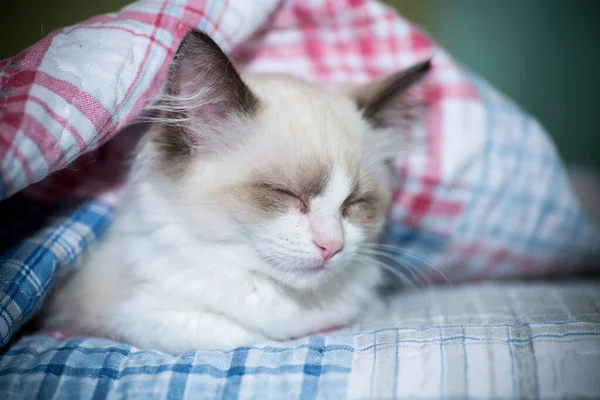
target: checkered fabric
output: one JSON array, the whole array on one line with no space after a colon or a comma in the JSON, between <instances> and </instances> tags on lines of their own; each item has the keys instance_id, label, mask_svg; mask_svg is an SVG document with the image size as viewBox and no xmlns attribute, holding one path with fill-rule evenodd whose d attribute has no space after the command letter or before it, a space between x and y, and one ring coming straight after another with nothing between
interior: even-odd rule
<instances>
[{"instance_id":1,"label":"checkered fabric","mask_svg":"<svg viewBox=\"0 0 600 400\"><path fill-rule=\"evenodd\" d=\"M424 121L408 133L409 154L397 162L399 180L383 242L399 246L398 260L415 275L434 280L443 276L454 281L506 276L543 275L575 270L600 249L600 228L584 215L570 188L561 161L543 128L522 110L459 65L423 33L380 3L370 0L255 0L251 1L199 0L143 0L132 4L115 14L103 15L53 33L19 55L0 62L0 200L18 193L44 203L83 198L88 200L44 230L35 233L0 256L0 345L5 345L34 314L56 278L109 225L125 169L122 164L131 136L123 131L160 92L169 63L188 27L198 27L211 35L245 72L280 72L324 82L365 82L433 56L434 72L415 94L415 101L430 104ZM2 357L2 366L14 360L12 352L31 361L32 371L4 369L0 374L11 379L22 373L39 383L51 381L67 392L88 385L111 389L115 381L123 392L150 379L158 385L181 378L177 391L194 382L222 389L252 381L259 385L279 385L276 380L257 378L264 371L284 371L273 374L296 374L287 388L292 393L329 393L321 375L342 385L348 372L337 367L358 356L357 346L331 353L324 348L351 345L337 339L307 339L301 349L269 352L240 349L232 353L197 353L207 358L174 362L154 353L136 352L135 358L127 346L116 349L106 342L70 340L61 344L43 337L25 339ZM330 354L335 359L330 375L324 361ZM298 381L310 388L294 392ZM489 340L495 343L499 334L497 328ZM163 394L164 387L147 386ZM285 355L295 360L280 361ZM485 338L484 332L471 336Z\"/></svg>"},{"instance_id":2,"label":"checkered fabric","mask_svg":"<svg viewBox=\"0 0 600 400\"><path fill-rule=\"evenodd\" d=\"M528 285L483 285L450 290L437 290L398 295L391 299L386 325L360 327L360 331L313 337L289 343L272 343L226 351L190 351L177 358L100 339L74 338L60 341L45 335L27 336L14 344L0 359L0 398L81 399L111 398L152 399L393 399L483 398L488 399L524 398L597 398L600 393L597 369L600 364L600 283Z\"/></svg>"}]
</instances>

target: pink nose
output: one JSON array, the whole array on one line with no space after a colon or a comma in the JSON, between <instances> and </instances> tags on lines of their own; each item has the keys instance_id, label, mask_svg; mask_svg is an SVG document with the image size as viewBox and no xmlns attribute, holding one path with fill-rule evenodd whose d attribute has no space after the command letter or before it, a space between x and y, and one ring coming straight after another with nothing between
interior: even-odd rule
<instances>
[{"instance_id":1,"label":"pink nose","mask_svg":"<svg viewBox=\"0 0 600 400\"><path fill-rule=\"evenodd\" d=\"M336 254L342 250L343 246L343 242L336 240L327 240L323 241L312 241L319 249L324 260L325 261L329 260Z\"/></svg>"}]
</instances>

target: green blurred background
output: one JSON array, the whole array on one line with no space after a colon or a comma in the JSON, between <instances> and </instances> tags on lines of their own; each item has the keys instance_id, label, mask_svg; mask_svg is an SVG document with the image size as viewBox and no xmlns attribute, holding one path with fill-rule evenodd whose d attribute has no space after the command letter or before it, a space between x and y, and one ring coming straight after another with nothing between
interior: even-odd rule
<instances>
[{"instance_id":1,"label":"green blurred background","mask_svg":"<svg viewBox=\"0 0 600 400\"><path fill-rule=\"evenodd\" d=\"M570 162L600 167L600 135L597 131L600 121L600 110L596 110L600 82L598 63L600 56L600 0L388 0L403 16L421 26L462 63L486 78L541 121L553 137L564 159ZM10 2L3 0L0 9L0 59L11 56L40 39L43 35L63 26L73 24L96 14L117 10L129 2L124 0L85 1L81 0L25 0Z\"/></svg>"}]
</instances>

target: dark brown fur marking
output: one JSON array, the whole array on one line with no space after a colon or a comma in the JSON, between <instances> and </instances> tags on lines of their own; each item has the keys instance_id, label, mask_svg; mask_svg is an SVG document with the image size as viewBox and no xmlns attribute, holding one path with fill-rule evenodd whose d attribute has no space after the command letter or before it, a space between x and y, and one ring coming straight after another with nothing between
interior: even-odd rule
<instances>
[{"instance_id":1,"label":"dark brown fur marking","mask_svg":"<svg viewBox=\"0 0 600 400\"><path fill-rule=\"evenodd\" d=\"M256 112L259 104L259 100L244 82L232 62L209 35L197 30L192 30L184 38L178 50L170 69L168 85L168 94L178 95L181 91L181 68L184 61L191 62L197 70L204 78L205 85L218 92L220 96L224 96L227 110L245 113L250 115Z\"/></svg>"},{"instance_id":2,"label":"dark brown fur marking","mask_svg":"<svg viewBox=\"0 0 600 400\"><path fill-rule=\"evenodd\" d=\"M189 136L184 127L174 126L162 126L152 139L159 148L164 161L174 164L183 163L187 163L193 154L190 144L191 137Z\"/></svg>"},{"instance_id":3,"label":"dark brown fur marking","mask_svg":"<svg viewBox=\"0 0 600 400\"><path fill-rule=\"evenodd\" d=\"M377 128L386 127L387 123L382 117L382 111L388 107L393 106L407 90L424 78L431 69L431 60L427 60L390 76L377 84L374 89L363 93L359 93L356 97L358 108L363 111L363 116Z\"/></svg>"},{"instance_id":4,"label":"dark brown fur marking","mask_svg":"<svg viewBox=\"0 0 600 400\"><path fill-rule=\"evenodd\" d=\"M207 125L207 129L235 115L254 115L259 107L259 100L244 82L231 61L211 38L202 32L194 30L188 33L181 43L170 69L166 92L170 96L174 98L182 94L182 85L189 84L198 92L205 91L205 97L219 100L213 105L182 111L168 111L166 117L170 120L182 120L188 117ZM157 131L154 140L163 152L165 161L172 163L185 162L189 159L195 146L201 144L202 138L201 132L194 132L188 123L183 122L177 126L169 126ZM193 78L200 79L200 82L186 82L190 77L182 77L182 71L185 67L196 74Z\"/></svg>"},{"instance_id":5,"label":"dark brown fur marking","mask_svg":"<svg viewBox=\"0 0 600 400\"><path fill-rule=\"evenodd\" d=\"M345 218L348 218L351 222L364 228L368 234L373 234L378 232L383 224L385 215L384 212L389 207L389 196L382 192L370 178L366 176L360 176L356 182L353 190L342 206L342 212Z\"/></svg>"},{"instance_id":6,"label":"dark brown fur marking","mask_svg":"<svg viewBox=\"0 0 600 400\"><path fill-rule=\"evenodd\" d=\"M243 200L249 208L248 212L258 212L267 217L287 212L291 209L295 208L302 212L309 212L311 200L323 193L329 179L332 164L318 158L307 159L299 166L295 167L291 165L266 167L264 171L255 172L251 180L233 188L232 193Z\"/></svg>"}]
</instances>

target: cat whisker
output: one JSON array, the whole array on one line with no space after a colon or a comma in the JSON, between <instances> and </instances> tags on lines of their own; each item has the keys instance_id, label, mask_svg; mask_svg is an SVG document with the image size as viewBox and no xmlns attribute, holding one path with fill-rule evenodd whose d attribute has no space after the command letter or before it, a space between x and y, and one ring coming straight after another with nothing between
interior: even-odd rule
<instances>
[{"instance_id":1,"label":"cat whisker","mask_svg":"<svg viewBox=\"0 0 600 400\"><path fill-rule=\"evenodd\" d=\"M415 271L406 265L407 264L402 263L396 258L389 254L368 249L360 249L357 251L361 254L367 255L376 258L380 259L382 258L387 260L395 265L400 268L407 271L411 276L414 282L419 282L419 280L415 274ZM422 276L419 277L422 278Z\"/></svg>"},{"instance_id":2,"label":"cat whisker","mask_svg":"<svg viewBox=\"0 0 600 400\"><path fill-rule=\"evenodd\" d=\"M424 266L430 269L440 276L445 282L448 287L453 289L453 285L447 277L441 270L425 260L425 259L400 248L396 246L386 244L364 243L359 246L359 247L372 250L385 252L403 256L410 257L415 260L419 262ZM422 272L423 271L412 265L408 266L414 270ZM428 275L423 273L423 277L426 277ZM431 281L428 277L427 279L431 284Z\"/></svg>"},{"instance_id":3,"label":"cat whisker","mask_svg":"<svg viewBox=\"0 0 600 400\"><path fill-rule=\"evenodd\" d=\"M419 290L420 288L400 270L388 265L383 262L372 257L364 254L360 254L354 258L354 262L359 263L363 266L375 266L382 269L387 271L399 279L401 283L406 283L413 287L414 289Z\"/></svg>"}]
</instances>

